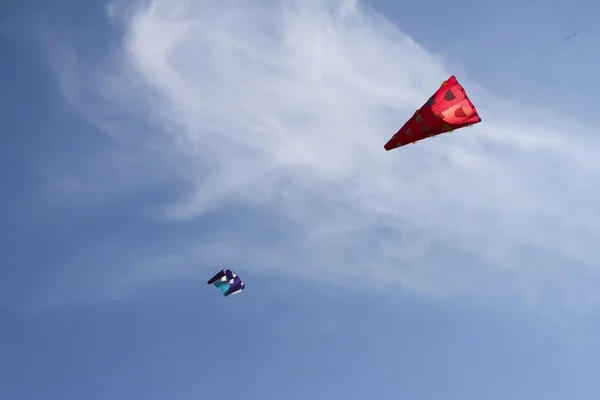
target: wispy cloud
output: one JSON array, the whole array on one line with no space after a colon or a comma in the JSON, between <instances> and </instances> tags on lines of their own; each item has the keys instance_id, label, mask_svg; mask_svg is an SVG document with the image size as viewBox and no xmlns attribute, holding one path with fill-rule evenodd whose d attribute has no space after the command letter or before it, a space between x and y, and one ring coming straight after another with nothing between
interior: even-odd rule
<instances>
[{"instance_id":1,"label":"wispy cloud","mask_svg":"<svg viewBox=\"0 0 600 400\"><path fill-rule=\"evenodd\" d=\"M59 74L64 91L81 112L112 136L111 157L122 157L138 145L136 174L128 174L128 184L167 178L186 181L194 190L153 213L168 224L197 221L220 211L228 228L167 250L217 263L228 262L310 279L328 277L342 285L358 288L385 281L391 291L401 288L439 296L475 293L514 296L543 311L582 311L597 307L598 258L594 248L599 229L598 192L593 185L600 177L600 163L595 156L596 140L579 133L587 129L550 110L536 110L487 93L466 75L458 75L484 119L480 125L387 153L382 145L451 72L444 68L443 58L429 53L378 14L351 0L319 0L250 2L231 0L154 0L133 9L113 4L108 13L127 27L122 46L103 66L91 66L79 59L68 74ZM236 206L261 214L252 222L234 211ZM157 270L134 269L141 280ZM130 129L137 123L146 129Z\"/></svg>"}]
</instances>

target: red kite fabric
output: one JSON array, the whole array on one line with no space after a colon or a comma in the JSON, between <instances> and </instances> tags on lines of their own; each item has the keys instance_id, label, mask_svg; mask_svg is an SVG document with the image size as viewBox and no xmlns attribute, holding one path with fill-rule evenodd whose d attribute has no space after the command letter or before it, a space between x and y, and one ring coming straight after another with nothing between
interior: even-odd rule
<instances>
[{"instance_id":1,"label":"red kite fabric","mask_svg":"<svg viewBox=\"0 0 600 400\"><path fill-rule=\"evenodd\" d=\"M387 151L430 137L482 122L475 107L468 98L465 91L453 74L448 80L443 82L440 87L429 99L384 146Z\"/></svg>"}]
</instances>

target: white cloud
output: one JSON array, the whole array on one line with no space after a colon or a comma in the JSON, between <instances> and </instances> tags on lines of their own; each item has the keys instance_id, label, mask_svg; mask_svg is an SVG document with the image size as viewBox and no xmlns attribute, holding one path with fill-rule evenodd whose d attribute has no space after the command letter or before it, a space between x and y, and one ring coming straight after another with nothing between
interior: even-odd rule
<instances>
[{"instance_id":1,"label":"white cloud","mask_svg":"<svg viewBox=\"0 0 600 400\"><path fill-rule=\"evenodd\" d=\"M124 144L161 142L168 153L169 177L193 183L194 193L160 210L169 223L196 219L234 203L269 211L261 226L239 224L225 235L208 236L173 250L216 262L235 262L306 278L328 276L344 286L359 287L384 279L392 290L398 286L436 296L474 293L514 295L543 310L584 310L598 306L595 284L598 274L595 240L599 232L598 209L599 192L593 187L600 177L600 163L595 156L597 141L579 133L587 130L550 110L537 110L492 96L466 76L458 76L483 117L482 124L387 153L382 145L452 72L444 69L441 56L434 57L378 14L350 0L316 0L251 2L239 0L156 0L135 9L112 5L109 14L125 23L128 30L120 51L98 70L80 66L77 74L62 75L63 88L81 111L114 135L114 125L81 99L102 99L102 111L120 109L138 121L148 120L155 131L132 134L120 130L113 152L123 151ZM148 168L139 170L141 179L156 178L158 154L146 152ZM269 241L260 240L265 232L271 235Z\"/></svg>"}]
</instances>

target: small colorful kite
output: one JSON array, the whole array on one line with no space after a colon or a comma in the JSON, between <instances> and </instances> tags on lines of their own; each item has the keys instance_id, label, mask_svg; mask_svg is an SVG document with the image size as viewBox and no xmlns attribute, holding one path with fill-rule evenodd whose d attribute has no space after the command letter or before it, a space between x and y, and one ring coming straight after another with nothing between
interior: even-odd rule
<instances>
[{"instance_id":1,"label":"small colorful kite","mask_svg":"<svg viewBox=\"0 0 600 400\"><path fill-rule=\"evenodd\" d=\"M238 293L245 289L245 285L243 281L232 271L228 269L223 269L211 278L207 283L211 286L211 284L220 289L225 297Z\"/></svg>"}]
</instances>

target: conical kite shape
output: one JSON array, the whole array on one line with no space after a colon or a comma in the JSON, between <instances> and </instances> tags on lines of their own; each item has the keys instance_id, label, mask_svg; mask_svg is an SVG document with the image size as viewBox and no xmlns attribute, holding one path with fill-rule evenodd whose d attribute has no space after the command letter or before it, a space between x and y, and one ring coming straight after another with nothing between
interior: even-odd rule
<instances>
[{"instance_id":1,"label":"conical kite shape","mask_svg":"<svg viewBox=\"0 0 600 400\"><path fill-rule=\"evenodd\" d=\"M387 151L430 137L481 122L480 118L475 107L469 99L464 89L453 75L446 81L439 88L429 99L384 146Z\"/></svg>"}]
</instances>

